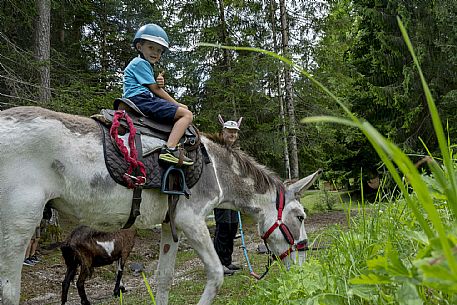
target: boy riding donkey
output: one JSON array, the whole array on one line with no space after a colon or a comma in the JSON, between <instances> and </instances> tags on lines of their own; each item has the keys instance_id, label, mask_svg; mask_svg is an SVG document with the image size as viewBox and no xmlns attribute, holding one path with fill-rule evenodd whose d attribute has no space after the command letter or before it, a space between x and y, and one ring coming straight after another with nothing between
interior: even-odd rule
<instances>
[{"instance_id":1,"label":"boy riding donkey","mask_svg":"<svg viewBox=\"0 0 457 305\"><path fill-rule=\"evenodd\" d=\"M178 102L163 89L164 79L161 73L155 80L153 69L153 65L159 61L163 53L169 50L169 39L166 33L160 26L151 23L143 26L137 31L133 41L133 46L140 55L133 59L124 70L123 89L123 97L130 100L147 116L161 123L167 124L172 123L174 124L166 144L162 148L158 159L178 165L181 156L183 165L191 166L193 162L191 159L183 155L183 150L178 143L193 120L193 113L189 111L187 106Z\"/></svg>"}]
</instances>

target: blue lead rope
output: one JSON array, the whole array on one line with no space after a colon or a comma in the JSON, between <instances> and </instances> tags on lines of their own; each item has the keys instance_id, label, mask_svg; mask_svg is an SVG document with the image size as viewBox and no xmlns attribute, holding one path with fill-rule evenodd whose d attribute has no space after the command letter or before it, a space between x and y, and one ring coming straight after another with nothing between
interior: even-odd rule
<instances>
[{"instance_id":1,"label":"blue lead rope","mask_svg":"<svg viewBox=\"0 0 457 305\"><path fill-rule=\"evenodd\" d=\"M244 235L242 227L241 215L239 211L238 210L239 229L241 238L242 246L241 246L243 250L246 261L249 269L250 275L251 275L257 279L261 279L260 278L253 270L248 256L247 249L245 243Z\"/></svg>"}]
</instances>

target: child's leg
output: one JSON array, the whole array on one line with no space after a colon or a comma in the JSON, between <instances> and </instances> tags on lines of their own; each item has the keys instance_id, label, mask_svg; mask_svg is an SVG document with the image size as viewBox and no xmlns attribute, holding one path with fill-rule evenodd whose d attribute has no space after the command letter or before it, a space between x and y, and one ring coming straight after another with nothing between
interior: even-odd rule
<instances>
[{"instance_id":1,"label":"child's leg","mask_svg":"<svg viewBox=\"0 0 457 305\"><path fill-rule=\"evenodd\" d=\"M184 134L189 125L191 124L193 119L193 115L191 111L182 107L178 107L178 108L175 115L175 122L167 142L167 146L171 148L174 148L178 143L180 139Z\"/></svg>"},{"instance_id":2,"label":"child's leg","mask_svg":"<svg viewBox=\"0 0 457 305\"><path fill-rule=\"evenodd\" d=\"M29 258L30 256L31 248L32 244L32 240L34 239L30 240L27 248L25 254L25 259Z\"/></svg>"},{"instance_id":3,"label":"child's leg","mask_svg":"<svg viewBox=\"0 0 457 305\"><path fill-rule=\"evenodd\" d=\"M29 257L32 256L36 255L36 251L38 247L39 239L37 238L31 240L30 251Z\"/></svg>"}]
</instances>

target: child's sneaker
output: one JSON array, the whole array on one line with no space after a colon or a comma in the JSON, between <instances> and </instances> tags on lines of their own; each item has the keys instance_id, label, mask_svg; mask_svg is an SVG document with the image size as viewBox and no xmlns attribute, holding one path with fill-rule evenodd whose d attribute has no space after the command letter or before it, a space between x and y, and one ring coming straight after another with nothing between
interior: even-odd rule
<instances>
[{"instance_id":1,"label":"child's sneaker","mask_svg":"<svg viewBox=\"0 0 457 305\"><path fill-rule=\"evenodd\" d=\"M23 261L23 265L29 266L33 266L36 264L29 258L28 258Z\"/></svg>"},{"instance_id":2,"label":"child's sneaker","mask_svg":"<svg viewBox=\"0 0 457 305\"><path fill-rule=\"evenodd\" d=\"M35 255L33 255L29 257L29 260L33 262L34 264L38 264L36 263L40 262L40 259Z\"/></svg>"},{"instance_id":3,"label":"child's sneaker","mask_svg":"<svg viewBox=\"0 0 457 305\"><path fill-rule=\"evenodd\" d=\"M159 159L170 163L177 164L179 163L180 153L180 149L176 148L171 149L166 146L163 146L160 153L159 158ZM182 164L187 166L191 166L194 162L189 158L184 155L182 157Z\"/></svg>"}]
</instances>

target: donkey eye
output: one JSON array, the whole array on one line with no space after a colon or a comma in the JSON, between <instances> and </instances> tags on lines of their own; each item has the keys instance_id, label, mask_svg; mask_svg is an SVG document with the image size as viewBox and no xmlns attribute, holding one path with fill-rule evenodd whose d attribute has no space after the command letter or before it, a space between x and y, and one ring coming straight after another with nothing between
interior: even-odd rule
<instances>
[{"instance_id":1,"label":"donkey eye","mask_svg":"<svg viewBox=\"0 0 457 305\"><path fill-rule=\"evenodd\" d=\"M304 216L297 216L297 219L300 221L298 222L303 222L304 220Z\"/></svg>"}]
</instances>

